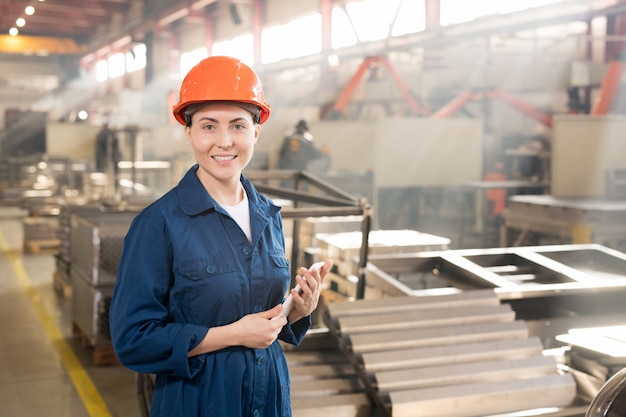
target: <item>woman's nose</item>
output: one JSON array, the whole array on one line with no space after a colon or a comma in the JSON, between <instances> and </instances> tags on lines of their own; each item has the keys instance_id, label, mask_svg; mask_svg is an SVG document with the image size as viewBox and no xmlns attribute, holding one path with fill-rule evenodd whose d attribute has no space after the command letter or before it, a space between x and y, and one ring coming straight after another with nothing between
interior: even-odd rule
<instances>
[{"instance_id":1,"label":"woman's nose","mask_svg":"<svg viewBox=\"0 0 626 417\"><path fill-rule=\"evenodd\" d=\"M219 136L218 142L217 145L218 146L222 148L228 148L232 146L233 142L229 133L230 132L222 132Z\"/></svg>"}]
</instances>

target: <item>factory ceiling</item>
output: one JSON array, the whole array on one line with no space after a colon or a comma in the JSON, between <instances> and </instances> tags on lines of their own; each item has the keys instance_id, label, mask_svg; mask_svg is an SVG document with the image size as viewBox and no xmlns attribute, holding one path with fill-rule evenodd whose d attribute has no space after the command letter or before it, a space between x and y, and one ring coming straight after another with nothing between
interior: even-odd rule
<instances>
[{"instance_id":1,"label":"factory ceiling","mask_svg":"<svg viewBox=\"0 0 626 417\"><path fill-rule=\"evenodd\" d=\"M128 36L135 37L155 28L164 27L179 19L204 12L211 13L223 0L0 0L0 99L7 97L7 89L11 92L9 99L22 96L22 91L26 88L38 93L55 89L61 83L68 66L75 67L78 59ZM340 53L367 55L377 54L382 46L388 51L399 50L411 50L419 46L443 46L447 43L478 37L482 37L571 21L588 21L595 16L626 15L626 0L578 0L516 14L515 18L499 19L483 19L446 29L445 33L440 30L426 31L408 36L359 46ZM47 73L39 66L47 58L62 69L59 73ZM282 65L297 65L306 64L307 59L320 59L315 57L306 57L297 62L277 63L275 69L280 70ZM11 28L19 29L19 36L8 35ZM27 68L17 58L28 59ZM34 12L30 14L25 10L33 6ZM333 0L337 4L342 4L347 0ZM18 25L19 19L24 19L23 27Z\"/></svg>"},{"instance_id":2,"label":"factory ceiling","mask_svg":"<svg viewBox=\"0 0 626 417\"><path fill-rule=\"evenodd\" d=\"M54 90L66 81L75 77L78 70L78 60L88 54L128 36L142 36L147 31L163 26L165 20L170 21L202 10L218 0L0 0L0 100L25 101L27 93L39 94ZM11 36L10 30L18 30L18 36Z\"/></svg>"},{"instance_id":3,"label":"factory ceiling","mask_svg":"<svg viewBox=\"0 0 626 417\"><path fill-rule=\"evenodd\" d=\"M114 15L127 12L129 8L130 2L126 0L53 0L38 1L26 0L0 0L0 28L5 35L11 27L16 27L16 20L22 17L25 21L25 25L19 29L21 35L73 39L79 43L84 43L95 28L110 21ZM32 6L33 13L29 15L26 8Z\"/></svg>"},{"instance_id":4,"label":"factory ceiling","mask_svg":"<svg viewBox=\"0 0 626 417\"><path fill-rule=\"evenodd\" d=\"M16 106L28 103L28 97L54 90L64 81L64 77L69 78L77 71L77 59L86 53L98 28L110 26L115 18L128 12L133 2L142 0L0 0L0 100L12 102ZM15 36L11 35L11 30L20 32Z\"/></svg>"},{"instance_id":5,"label":"factory ceiling","mask_svg":"<svg viewBox=\"0 0 626 417\"><path fill-rule=\"evenodd\" d=\"M155 28L161 19L184 12L200 10L218 0L30 0L0 0L0 54L12 53L41 55L42 54L78 55L90 52L106 43L116 41L115 37L132 36L135 32ZM19 30L19 36L10 36L10 30Z\"/></svg>"},{"instance_id":6,"label":"factory ceiling","mask_svg":"<svg viewBox=\"0 0 626 417\"><path fill-rule=\"evenodd\" d=\"M210 5L216 6L219 0L0 0L0 55L16 53L37 55L37 49L50 54L83 55L115 41L122 37L161 26L163 21L173 21L183 16L197 12ZM626 0L588 0L563 3L560 15L552 15L553 23L567 19L586 20L594 16L624 13ZM9 36L9 32L12 28L18 30L20 36ZM539 19L538 24L546 24L551 23ZM493 29L494 33L504 29L500 27ZM27 8L32 8L32 15L27 12ZM17 21L23 19L22 27Z\"/></svg>"},{"instance_id":7,"label":"factory ceiling","mask_svg":"<svg viewBox=\"0 0 626 417\"><path fill-rule=\"evenodd\" d=\"M0 53L23 53L45 51L49 53L72 54L80 53L88 43L98 27L109 24L115 16L128 12L131 1L125 0L0 0ZM9 32L11 28L19 30L19 36L9 37Z\"/></svg>"}]
</instances>

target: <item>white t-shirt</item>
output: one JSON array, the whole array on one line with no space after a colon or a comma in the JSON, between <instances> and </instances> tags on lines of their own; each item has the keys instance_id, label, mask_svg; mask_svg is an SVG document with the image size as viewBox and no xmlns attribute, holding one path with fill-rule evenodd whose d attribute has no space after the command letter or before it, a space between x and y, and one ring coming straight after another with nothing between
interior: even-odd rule
<instances>
[{"instance_id":1,"label":"white t-shirt","mask_svg":"<svg viewBox=\"0 0 626 417\"><path fill-rule=\"evenodd\" d=\"M247 237L249 242L251 242L251 237L250 216L248 200L247 194L244 188L243 192L244 194L243 200L239 203L235 205L222 205L222 206L236 222L240 227Z\"/></svg>"}]
</instances>

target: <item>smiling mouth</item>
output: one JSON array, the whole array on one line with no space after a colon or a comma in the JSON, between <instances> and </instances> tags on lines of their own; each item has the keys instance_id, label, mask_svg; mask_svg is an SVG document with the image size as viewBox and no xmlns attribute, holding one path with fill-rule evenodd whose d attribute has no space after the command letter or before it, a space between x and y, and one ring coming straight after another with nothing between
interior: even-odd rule
<instances>
[{"instance_id":1,"label":"smiling mouth","mask_svg":"<svg viewBox=\"0 0 626 417\"><path fill-rule=\"evenodd\" d=\"M235 156L213 156L212 158L217 161L220 162L224 162L233 160L237 157Z\"/></svg>"}]
</instances>

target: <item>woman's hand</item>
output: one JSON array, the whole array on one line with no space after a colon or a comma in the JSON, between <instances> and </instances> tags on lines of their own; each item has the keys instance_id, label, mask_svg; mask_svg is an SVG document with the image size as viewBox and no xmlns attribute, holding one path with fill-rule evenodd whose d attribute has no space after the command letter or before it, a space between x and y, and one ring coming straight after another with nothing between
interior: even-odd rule
<instances>
[{"instance_id":1,"label":"woman's hand","mask_svg":"<svg viewBox=\"0 0 626 417\"><path fill-rule=\"evenodd\" d=\"M250 348L267 348L276 340L281 330L287 322L286 318L280 316L274 320L269 320L282 312L282 306L280 304L271 309L260 313L246 315L233 324L237 333L237 337L240 341L240 345Z\"/></svg>"},{"instance_id":2,"label":"woman's hand","mask_svg":"<svg viewBox=\"0 0 626 417\"><path fill-rule=\"evenodd\" d=\"M280 332L287 322L292 323L312 314L317 307L323 286L324 279L332 266L332 261L326 261L319 270L311 270L303 267L295 278L300 287L300 292L293 288L291 292L295 306L287 318L279 316L283 308L282 303L264 312L246 315L237 321L230 324L211 328L200 343L188 353L189 357L218 350L231 346L244 346L250 348L267 348L277 339Z\"/></svg>"},{"instance_id":3,"label":"woman's hand","mask_svg":"<svg viewBox=\"0 0 626 417\"><path fill-rule=\"evenodd\" d=\"M323 288L323 283L326 276L332 265L332 261L326 261L319 270L310 270L304 267L300 268L300 274L294 278L300 287L300 293L294 289L290 290L294 303L294 308L288 317L290 324L304 317L311 315L318 305L320 295Z\"/></svg>"},{"instance_id":4,"label":"woman's hand","mask_svg":"<svg viewBox=\"0 0 626 417\"><path fill-rule=\"evenodd\" d=\"M195 348L188 352L188 356L191 357L201 354L215 351L232 346L244 346L250 348L258 348L263 349L268 347L277 339L280 332L288 320L284 317L278 317L274 320L269 320L282 312L282 305L280 304L273 308L264 312L246 315L237 321L227 325L210 328L201 342Z\"/></svg>"}]
</instances>

